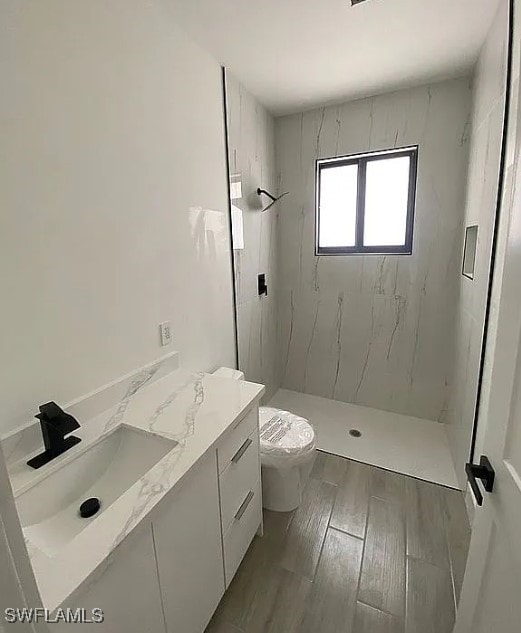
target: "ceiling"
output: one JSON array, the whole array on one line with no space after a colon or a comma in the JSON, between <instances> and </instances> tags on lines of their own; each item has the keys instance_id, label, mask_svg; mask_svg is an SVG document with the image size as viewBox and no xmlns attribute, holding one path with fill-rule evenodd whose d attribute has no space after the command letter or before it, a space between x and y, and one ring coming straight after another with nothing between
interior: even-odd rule
<instances>
[{"instance_id":1,"label":"ceiling","mask_svg":"<svg viewBox=\"0 0 521 633\"><path fill-rule=\"evenodd\" d=\"M460 75L470 71L476 59L500 0L367 0L355 6L348 0L168 0L178 18L196 40L237 76L248 90L276 115L299 111L319 105L353 99Z\"/></svg>"}]
</instances>

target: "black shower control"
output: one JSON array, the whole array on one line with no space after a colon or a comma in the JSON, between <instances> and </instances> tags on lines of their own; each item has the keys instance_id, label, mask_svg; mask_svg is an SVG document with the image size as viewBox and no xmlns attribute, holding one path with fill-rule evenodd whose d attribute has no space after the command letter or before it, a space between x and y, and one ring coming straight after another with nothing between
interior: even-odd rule
<instances>
[{"instance_id":1,"label":"black shower control","mask_svg":"<svg viewBox=\"0 0 521 633\"><path fill-rule=\"evenodd\" d=\"M268 291L266 281L266 276L263 272L262 274L258 274L258 296L267 295Z\"/></svg>"}]
</instances>

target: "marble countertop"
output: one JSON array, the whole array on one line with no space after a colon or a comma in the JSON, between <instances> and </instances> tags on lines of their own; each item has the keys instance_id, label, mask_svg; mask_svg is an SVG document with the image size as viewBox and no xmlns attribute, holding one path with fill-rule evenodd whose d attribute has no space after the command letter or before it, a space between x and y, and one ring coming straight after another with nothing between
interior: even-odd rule
<instances>
[{"instance_id":1,"label":"marble countertop","mask_svg":"<svg viewBox=\"0 0 521 633\"><path fill-rule=\"evenodd\" d=\"M116 405L83 423L76 433L83 441L40 472L30 469L23 460L9 472L15 498L104 436L109 434L121 424L170 439L179 443L98 516L94 517L80 533L56 552L47 553L35 547L26 536L29 554L44 606L52 611L57 607L82 585L97 568L102 565L122 541L183 478L225 433L264 392L262 385L209 374L178 369L161 378L130 389Z\"/></svg>"}]
</instances>

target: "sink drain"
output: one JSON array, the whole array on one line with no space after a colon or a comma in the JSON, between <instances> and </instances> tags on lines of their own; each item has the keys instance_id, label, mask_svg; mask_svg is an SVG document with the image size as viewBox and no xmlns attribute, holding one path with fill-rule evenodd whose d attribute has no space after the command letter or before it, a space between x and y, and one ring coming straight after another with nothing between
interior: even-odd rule
<instances>
[{"instance_id":1,"label":"sink drain","mask_svg":"<svg viewBox=\"0 0 521 633\"><path fill-rule=\"evenodd\" d=\"M79 511L81 518L89 518L95 515L99 511L100 507L100 500L97 498L89 498L83 502L80 506Z\"/></svg>"},{"instance_id":2,"label":"sink drain","mask_svg":"<svg viewBox=\"0 0 521 633\"><path fill-rule=\"evenodd\" d=\"M357 429L350 429L349 431L349 435L356 438L360 438L362 435L362 433Z\"/></svg>"}]
</instances>

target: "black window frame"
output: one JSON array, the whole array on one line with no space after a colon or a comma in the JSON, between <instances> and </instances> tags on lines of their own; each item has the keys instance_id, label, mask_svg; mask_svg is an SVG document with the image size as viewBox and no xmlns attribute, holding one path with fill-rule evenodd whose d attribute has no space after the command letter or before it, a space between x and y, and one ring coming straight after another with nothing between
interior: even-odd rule
<instances>
[{"instance_id":1,"label":"black window frame","mask_svg":"<svg viewBox=\"0 0 521 633\"><path fill-rule=\"evenodd\" d=\"M316 159L315 167L315 255L367 255L371 254L380 255L388 254L405 255L412 255L413 249L414 217L415 211L419 145L415 145L401 148L382 150L339 157ZM367 163L371 161L399 157L410 157L410 163L405 243L401 245L366 246L363 244L365 213L366 177ZM320 195L321 171L330 167L346 166L355 164L358 166L355 242L355 246L342 246L328 247L320 246Z\"/></svg>"}]
</instances>

